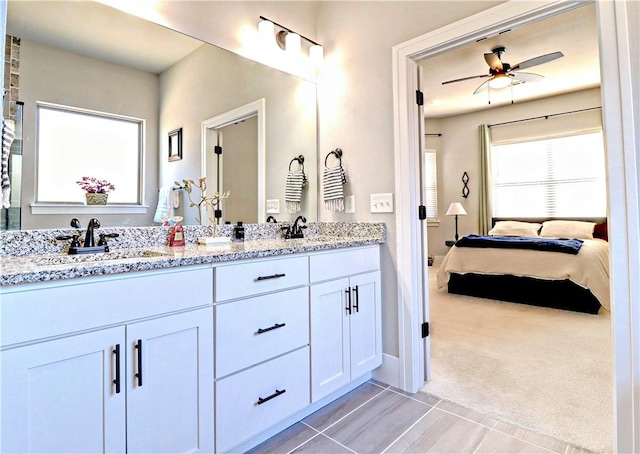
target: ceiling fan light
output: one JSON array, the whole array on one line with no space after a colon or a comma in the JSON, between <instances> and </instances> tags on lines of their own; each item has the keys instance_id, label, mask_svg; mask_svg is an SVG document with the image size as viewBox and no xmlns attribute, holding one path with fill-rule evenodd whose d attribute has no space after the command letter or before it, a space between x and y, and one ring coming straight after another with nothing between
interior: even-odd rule
<instances>
[{"instance_id":1,"label":"ceiling fan light","mask_svg":"<svg viewBox=\"0 0 640 454\"><path fill-rule=\"evenodd\" d=\"M512 81L510 77L503 73L499 73L494 76L490 79L488 84L491 89L502 89L507 87L511 85Z\"/></svg>"}]
</instances>

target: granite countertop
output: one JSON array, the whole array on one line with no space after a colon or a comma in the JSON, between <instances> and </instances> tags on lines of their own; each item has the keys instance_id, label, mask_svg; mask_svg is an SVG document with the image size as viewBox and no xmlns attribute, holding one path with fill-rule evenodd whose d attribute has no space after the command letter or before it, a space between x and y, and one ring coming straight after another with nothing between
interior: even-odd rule
<instances>
[{"instance_id":1,"label":"granite countertop","mask_svg":"<svg viewBox=\"0 0 640 454\"><path fill-rule=\"evenodd\" d=\"M280 239L258 239L213 246L206 246L191 244L181 247L156 246L137 248L124 248L101 254L69 255L63 253L51 254L38 254L0 258L0 286L10 286L20 284L61 280L83 277L162 269L184 266L216 263L255 258L280 256L284 255L384 243L384 236L372 235L373 236L335 237L327 236L288 240Z\"/></svg>"}]
</instances>

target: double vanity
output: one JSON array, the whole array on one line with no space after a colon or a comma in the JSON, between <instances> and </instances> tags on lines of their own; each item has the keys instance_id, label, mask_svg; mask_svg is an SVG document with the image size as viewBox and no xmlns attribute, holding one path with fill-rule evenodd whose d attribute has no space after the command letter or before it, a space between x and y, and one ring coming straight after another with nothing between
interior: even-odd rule
<instances>
[{"instance_id":1,"label":"double vanity","mask_svg":"<svg viewBox=\"0 0 640 454\"><path fill-rule=\"evenodd\" d=\"M385 240L384 224L314 224L305 239L286 240L248 228L246 241L209 247L195 245L195 232L187 231L188 244L180 249L163 246L162 241L140 247L124 247L127 241L110 243L111 252L100 255L72 256L56 253L3 256L0 292L2 385L1 394L2 419L0 452L242 452L310 414L371 377L371 371L381 364L381 315L380 246ZM153 227L142 236L166 238L166 228ZM123 229L123 239L131 229Z\"/></svg>"}]
</instances>

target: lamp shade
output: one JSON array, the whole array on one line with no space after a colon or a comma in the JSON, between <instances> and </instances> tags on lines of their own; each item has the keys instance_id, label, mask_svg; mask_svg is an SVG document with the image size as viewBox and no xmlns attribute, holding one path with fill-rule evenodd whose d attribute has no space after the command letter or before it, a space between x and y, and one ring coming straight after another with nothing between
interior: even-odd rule
<instances>
[{"instance_id":1,"label":"lamp shade","mask_svg":"<svg viewBox=\"0 0 640 454\"><path fill-rule=\"evenodd\" d=\"M493 89L502 89L507 87L511 85L512 79L507 75L503 73L498 73L489 80L489 87Z\"/></svg>"},{"instance_id":2,"label":"lamp shade","mask_svg":"<svg viewBox=\"0 0 640 454\"><path fill-rule=\"evenodd\" d=\"M447 216L460 215L467 215L467 213L464 209L461 203L457 202L453 202L455 203L451 203L446 213Z\"/></svg>"}]
</instances>

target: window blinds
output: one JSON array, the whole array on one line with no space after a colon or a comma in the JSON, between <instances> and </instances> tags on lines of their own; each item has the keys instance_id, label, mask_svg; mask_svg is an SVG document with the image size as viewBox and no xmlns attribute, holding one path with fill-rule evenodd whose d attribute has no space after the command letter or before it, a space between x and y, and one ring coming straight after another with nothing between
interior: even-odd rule
<instances>
[{"instance_id":1,"label":"window blinds","mask_svg":"<svg viewBox=\"0 0 640 454\"><path fill-rule=\"evenodd\" d=\"M425 198L425 203L427 215L427 220L436 220L438 216L437 195L437 177L436 156L436 152L432 150L429 150L424 152L424 176Z\"/></svg>"},{"instance_id":2,"label":"window blinds","mask_svg":"<svg viewBox=\"0 0 640 454\"><path fill-rule=\"evenodd\" d=\"M502 218L517 217L593 217L606 216L606 185L604 152L602 132L598 132L492 146L493 198L493 216Z\"/></svg>"}]
</instances>

